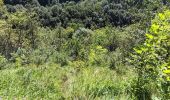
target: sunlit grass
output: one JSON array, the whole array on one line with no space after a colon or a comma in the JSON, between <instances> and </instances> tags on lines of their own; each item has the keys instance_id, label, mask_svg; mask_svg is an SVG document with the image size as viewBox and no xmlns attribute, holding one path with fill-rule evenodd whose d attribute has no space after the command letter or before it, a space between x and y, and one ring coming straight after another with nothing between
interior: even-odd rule
<instances>
[{"instance_id":1,"label":"sunlit grass","mask_svg":"<svg viewBox=\"0 0 170 100\"><path fill-rule=\"evenodd\" d=\"M35 98L52 99L79 99L88 100L95 99L97 100L110 99L110 100L114 98L119 100L118 98L126 99L129 98L128 89L129 86L130 88L130 82L133 78L132 72L130 71L124 75L121 75L121 76L114 71L107 68L99 67L86 67L79 69L71 66L63 67L58 66L60 65L56 65L52 64L54 65L46 65L38 67L24 67L16 69L8 69L0 71L1 76L0 77L0 95L5 98L24 98L31 99ZM128 74L128 78L126 74Z\"/></svg>"}]
</instances>

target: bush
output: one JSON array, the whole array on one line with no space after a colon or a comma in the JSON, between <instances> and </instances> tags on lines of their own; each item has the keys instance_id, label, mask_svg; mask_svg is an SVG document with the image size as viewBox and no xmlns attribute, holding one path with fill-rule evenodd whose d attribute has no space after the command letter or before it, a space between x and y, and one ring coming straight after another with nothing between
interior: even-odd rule
<instances>
[{"instance_id":1,"label":"bush","mask_svg":"<svg viewBox=\"0 0 170 100\"><path fill-rule=\"evenodd\" d=\"M138 75L138 77L136 85L135 96L140 100L147 98L149 100L150 100L152 95L156 95L152 93L154 93L154 91L151 91L152 89L158 92L158 96L162 95L162 98L167 99L170 97L169 91L170 73L169 67L170 58L169 54L170 42L170 36L169 32L170 32L169 28L170 24L169 22L170 18L170 12L169 10L165 10L163 13L159 13L152 22L151 29L150 27L149 33L146 33L146 38L145 42L141 45L135 48L134 49L136 53L133 56L132 54L133 62L135 64ZM151 90L150 84L151 85L154 85ZM153 88L153 87L158 87L154 89Z\"/></svg>"}]
</instances>

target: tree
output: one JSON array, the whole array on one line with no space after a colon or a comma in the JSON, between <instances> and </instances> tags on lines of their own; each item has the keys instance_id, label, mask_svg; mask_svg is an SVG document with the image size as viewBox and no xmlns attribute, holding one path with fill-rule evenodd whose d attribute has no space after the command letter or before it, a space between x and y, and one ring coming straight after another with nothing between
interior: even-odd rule
<instances>
[{"instance_id":1,"label":"tree","mask_svg":"<svg viewBox=\"0 0 170 100\"><path fill-rule=\"evenodd\" d=\"M152 91L150 90L154 89L151 87L160 87L156 90L162 94L162 98L166 100L167 99L170 97L170 90L169 92L170 86L170 41L170 33L169 35L170 29L170 22L169 24L170 16L170 12L169 10L165 10L163 13L159 13L152 22L151 28L150 29L148 33L146 33L146 38L145 42L141 45L133 49L136 51L135 55L132 55L133 59L133 61L135 64L137 71L138 74L137 87L135 90L135 95L137 96L138 100L142 100L145 99L149 100L151 99Z\"/></svg>"},{"instance_id":2,"label":"tree","mask_svg":"<svg viewBox=\"0 0 170 100\"><path fill-rule=\"evenodd\" d=\"M5 5L6 4L10 4L13 5L20 4L24 5L30 2L32 0L4 0Z\"/></svg>"},{"instance_id":3,"label":"tree","mask_svg":"<svg viewBox=\"0 0 170 100\"><path fill-rule=\"evenodd\" d=\"M6 17L8 18L4 19L5 18L0 19L0 33L1 31L0 40L0 52L8 58L10 58L12 52L18 51L16 50L19 48L35 48L36 44L35 42L36 38L36 29L35 25L37 25L34 21L32 15L33 17L33 13L30 13L26 11L22 10L14 13L7 13L6 11Z\"/></svg>"}]
</instances>

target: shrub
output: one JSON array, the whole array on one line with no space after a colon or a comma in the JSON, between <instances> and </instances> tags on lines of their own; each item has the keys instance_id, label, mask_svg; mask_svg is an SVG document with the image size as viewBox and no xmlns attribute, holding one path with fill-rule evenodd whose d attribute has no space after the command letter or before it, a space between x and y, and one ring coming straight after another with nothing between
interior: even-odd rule
<instances>
[{"instance_id":1,"label":"shrub","mask_svg":"<svg viewBox=\"0 0 170 100\"><path fill-rule=\"evenodd\" d=\"M169 91L170 86L169 84L170 80L169 77L170 73L169 67L170 57L169 55L170 51L170 33L169 35L170 29L170 22L169 24L170 16L170 12L169 10L165 10L163 13L159 13L152 22L151 28L150 29L148 33L146 33L146 39L143 45L141 45L135 48L134 49L136 53L133 56L132 54L133 60L133 61L135 64L138 75L138 79L137 80L135 94L139 100L147 99L150 100L152 95L153 95L154 91L151 91L152 89L156 91L158 91L158 95L159 97L161 93L163 99L168 99L170 96L170 89ZM155 89L153 89L153 87L158 87Z\"/></svg>"},{"instance_id":2,"label":"shrub","mask_svg":"<svg viewBox=\"0 0 170 100\"><path fill-rule=\"evenodd\" d=\"M94 48L90 49L89 57L87 58L89 58L88 61L90 65L94 65L103 66L105 67L108 66L109 62L108 64L106 57L108 56L106 56L108 51L106 50L108 49L106 49L101 46L95 46Z\"/></svg>"}]
</instances>

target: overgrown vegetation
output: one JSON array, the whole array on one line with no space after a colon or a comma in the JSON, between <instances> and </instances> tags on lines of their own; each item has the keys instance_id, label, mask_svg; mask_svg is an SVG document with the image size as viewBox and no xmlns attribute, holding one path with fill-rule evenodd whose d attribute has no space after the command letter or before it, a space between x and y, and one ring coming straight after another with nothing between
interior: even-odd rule
<instances>
[{"instance_id":1,"label":"overgrown vegetation","mask_svg":"<svg viewBox=\"0 0 170 100\"><path fill-rule=\"evenodd\" d=\"M169 87L170 77L169 60L170 36L169 32L170 32L169 26L170 28L170 23L168 22L170 18L170 11L168 10L167 10L162 13L159 13L153 21L152 19L152 24L150 29L148 32L150 33L146 33L146 39L143 45L139 46L140 47L133 49L136 51L136 55L132 55L133 58L135 63L138 75L138 79L136 85L136 89L135 87L137 93L135 93L137 96L137 98L142 100L146 98L151 97L153 91L150 90L154 89L156 93L157 91L159 96L160 94L161 96L161 98L168 99L170 96L170 92Z\"/></svg>"},{"instance_id":2,"label":"overgrown vegetation","mask_svg":"<svg viewBox=\"0 0 170 100\"><path fill-rule=\"evenodd\" d=\"M0 0L0 98L7 99L26 99L30 100L35 99L70 100L74 99L79 100L131 100L166 100L170 99L170 33L170 22L169 0Z\"/></svg>"}]
</instances>

